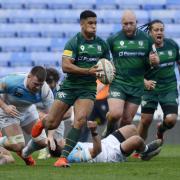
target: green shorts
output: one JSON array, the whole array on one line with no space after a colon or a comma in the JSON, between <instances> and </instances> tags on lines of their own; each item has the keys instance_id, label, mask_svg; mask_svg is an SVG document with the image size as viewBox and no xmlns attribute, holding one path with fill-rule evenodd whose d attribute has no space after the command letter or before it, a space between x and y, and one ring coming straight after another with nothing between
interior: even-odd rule
<instances>
[{"instance_id":1,"label":"green shorts","mask_svg":"<svg viewBox=\"0 0 180 180\"><path fill-rule=\"evenodd\" d=\"M79 99L90 99L94 101L95 101L96 93L96 91L90 90L85 90L87 89L82 90L81 88L81 90L77 89L73 89L69 90L63 89L61 91L61 89L57 92L55 100L56 99L57 99L71 106L72 105L73 105L76 100Z\"/></svg>"},{"instance_id":2,"label":"green shorts","mask_svg":"<svg viewBox=\"0 0 180 180\"><path fill-rule=\"evenodd\" d=\"M125 92L121 89L114 87L110 87L109 99L110 98L114 98L119 99L130 102L134 104L140 105L141 101L141 97L134 96Z\"/></svg>"},{"instance_id":3,"label":"green shorts","mask_svg":"<svg viewBox=\"0 0 180 180\"><path fill-rule=\"evenodd\" d=\"M159 93L151 91L145 91L144 96L143 94L141 105L142 109L142 113L143 111L144 113L145 109L157 109L158 103L162 106L160 107L167 106L178 106L178 92L175 90L172 91L164 93Z\"/></svg>"}]
</instances>

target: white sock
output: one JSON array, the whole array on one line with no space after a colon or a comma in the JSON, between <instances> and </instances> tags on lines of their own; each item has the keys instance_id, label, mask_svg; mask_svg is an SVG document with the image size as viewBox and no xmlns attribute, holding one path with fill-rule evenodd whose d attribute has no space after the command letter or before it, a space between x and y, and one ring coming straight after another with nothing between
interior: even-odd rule
<instances>
[{"instance_id":1,"label":"white sock","mask_svg":"<svg viewBox=\"0 0 180 180\"><path fill-rule=\"evenodd\" d=\"M146 144L145 147L144 152L147 152L148 150L148 146Z\"/></svg>"},{"instance_id":2,"label":"white sock","mask_svg":"<svg viewBox=\"0 0 180 180\"><path fill-rule=\"evenodd\" d=\"M0 137L0 146L4 147L5 142L8 140L7 136L2 136L4 137Z\"/></svg>"},{"instance_id":3,"label":"white sock","mask_svg":"<svg viewBox=\"0 0 180 180\"><path fill-rule=\"evenodd\" d=\"M23 157L27 157L34 152L43 148L45 148L41 146L36 142L35 142L32 138L24 148L22 151L22 155Z\"/></svg>"}]
</instances>

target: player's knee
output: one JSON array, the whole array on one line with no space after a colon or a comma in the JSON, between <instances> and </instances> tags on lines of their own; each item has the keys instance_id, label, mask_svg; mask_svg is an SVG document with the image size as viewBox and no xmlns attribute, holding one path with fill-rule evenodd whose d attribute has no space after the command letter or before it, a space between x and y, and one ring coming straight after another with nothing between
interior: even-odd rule
<instances>
[{"instance_id":1,"label":"player's knee","mask_svg":"<svg viewBox=\"0 0 180 180\"><path fill-rule=\"evenodd\" d=\"M109 111L106 116L109 121L114 121L114 122L119 120L121 118L122 114L120 112L116 111Z\"/></svg>"},{"instance_id":2,"label":"player's knee","mask_svg":"<svg viewBox=\"0 0 180 180\"><path fill-rule=\"evenodd\" d=\"M23 134L21 134L17 135L8 137L8 140L9 146L13 151L18 152L22 150L25 146L25 140Z\"/></svg>"},{"instance_id":3,"label":"player's knee","mask_svg":"<svg viewBox=\"0 0 180 180\"><path fill-rule=\"evenodd\" d=\"M86 121L86 119L82 117L80 118L78 118L78 119L74 121L74 127L78 128L82 128Z\"/></svg>"},{"instance_id":4,"label":"player's knee","mask_svg":"<svg viewBox=\"0 0 180 180\"><path fill-rule=\"evenodd\" d=\"M137 148L143 146L144 142L144 141L140 136L136 135L135 135L132 137L133 139L132 143L133 142L134 143L134 147Z\"/></svg>"},{"instance_id":5,"label":"player's knee","mask_svg":"<svg viewBox=\"0 0 180 180\"><path fill-rule=\"evenodd\" d=\"M150 117L143 117L143 115L140 121L141 125L145 127L149 127L152 121L152 118Z\"/></svg>"},{"instance_id":6,"label":"player's knee","mask_svg":"<svg viewBox=\"0 0 180 180\"><path fill-rule=\"evenodd\" d=\"M170 128L169 129L173 127L176 123L177 119L177 115L176 114L172 115L174 114L168 114L170 115L166 115L165 122L166 126Z\"/></svg>"},{"instance_id":7,"label":"player's knee","mask_svg":"<svg viewBox=\"0 0 180 180\"><path fill-rule=\"evenodd\" d=\"M48 120L46 122L46 126L47 126L49 130L54 129L55 129L59 126L60 122L58 118L57 120L57 116L56 118L50 115L48 115Z\"/></svg>"}]
</instances>

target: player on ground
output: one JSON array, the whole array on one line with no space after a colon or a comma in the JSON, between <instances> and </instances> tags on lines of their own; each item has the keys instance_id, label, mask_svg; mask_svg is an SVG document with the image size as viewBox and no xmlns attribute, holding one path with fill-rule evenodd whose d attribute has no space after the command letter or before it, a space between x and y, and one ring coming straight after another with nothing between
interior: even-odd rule
<instances>
[{"instance_id":1,"label":"player on ground","mask_svg":"<svg viewBox=\"0 0 180 180\"><path fill-rule=\"evenodd\" d=\"M28 74L15 74L6 76L0 80L0 92L2 95L0 99L0 127L4 136L0 138L0 145L7 149L18 153L19 156L25 161L27 165L35 165L35 162L30 155L33 152L42 148L46 146L46 135L44 130L37 138L32 138L25 147L25 142L22 130L27 134L31 136L31 130L36 121L38 120L39 116L36 108L35 103L42 102L44 108L47 112L52 104L53 100L53 94L51 90L45 81L46 77L46 69L40 66L34 66Z\"/></svg>"},{"instance_id":2,"label":"player on ground","mask_svg":"<svg viewBox=\"0 0 180 180\"><path fill-rule=\"evenodd\" d=\"M65 113L70 107L70 106L74 105L74 123L73 127L67 135L66 144L58 161L53 165L59 167L68 167L69 165L67 159L67 157L73 148L76 144L79 138L81 129L92 110L94 103L96 92L96 79L102 70L98 70L96 65L99 59L103 58L110 59L108 46L103 40L96 35L96 26L97 22L96 15L93 11L85 10L80 14L80 18L81 32L77 33L74 37L69 40L65 46L62 59L62 68L65 73L67 73L67 78L65 79L60 87L60 89L57 93L56 99L53 104L50 111L47 116L36 124L32 130L32 136L37 137L41 132L43 128L48 129L56 129L62 120Z\"/></svg>"},{"instance_id":3,"label":"player on ground","mask_svg":"<svg viewBox=\"0 0 180 180\"><path fill-rule=\"evenodd\" d=\"M97 123L92 121L88 121L87 124L88 128L91 130L92 138L92 144L91 142L87 143L88 142L81 143L83 142L78 142L71 152L68 157L68 161L72 163L75 162L121 162L126 161L126 157L127 157L135 150L141 153L141 159L144 160L149 160L160 152L161 148L161 140L157 140L153 141L147 145L145 145L144 140L138 135L136 127L133 125L127 125L117 130L105 138L101 140L101 139L96 130L97 124ZM59 146L59 152L61 148Z\"/></svg>"},{"instance_id":4,"label":"player on ground","mask_svg":"<svg viewBox=\"0 0 180 180\"><path fill-rule=\"evenodd\" d=\"M9 151L4 148L0 146L0 165L12 163L16 162L15 161L13 157Z\"/></svg>"},{"instance_id":5,"label":"player on ground","mask_svg":"<svg viewBox=\"0 0 180 180\"><path fill-rule=\"evenodd\" d=\"M137 29L137 22L135 14L131 10L127 10L123 13L121 22L122 26L122 30L111 36L107 39L113 59L114 65L116 69L116 75L113 81L110 86L110 94L108 99L109 111L107 115L108 122L107 131L107 135L111 133L120 126L123 126L131 123L139 106L144 89L144 76L146 64L150 64L155 67L159 63L159 59L156 53L151 53L152 47L152 40L147 34L142 31ZM149 56L149 62L147 60Z\"/></svg>"},{"instance_id":6,"label":"player on ground","mask_svg":"<svg viewBox=\"0 0 180 180\"><path fill-rule=\"evenodd\" d=\"M179 49L178 45L172 40L164 37L164 32L165 28L163 22L159 20L155 20L141 27L145 28L148 32L153 38L155 42L156 49L160 59L160 63L158 67L150 68L147 72L145 76L145 83L146 87L145 92L142 99L141 105L142 109L141 120L138 126L138 131L140 135L143 139L146 139L148 133L148 129L153 119L153 116L158 104L159 103L163 111L164 117L163 122L159 123L157 129L157 138L163 139L163 135L166 130L173 128L175 124L177 119L178 109L178 99L177 82L175 72L175 63L180 64L180 60Z\"/></svg>"}]
</instances>

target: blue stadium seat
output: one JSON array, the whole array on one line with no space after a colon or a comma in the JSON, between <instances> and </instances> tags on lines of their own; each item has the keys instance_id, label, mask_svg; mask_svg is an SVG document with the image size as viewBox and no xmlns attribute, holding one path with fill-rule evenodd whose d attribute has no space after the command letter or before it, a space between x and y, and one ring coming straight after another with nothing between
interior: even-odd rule
<instances>
[{"instance_id":1,"label":"blue stadium seat","mask_svg":"<svg viewBox=\"0 0 180 180\"><path fill-rule=\"evenodd\" d=\"M169 9L180 9L180 1L178 0L166 0L167 2L166 3L166 7Z\"/></svg>"},{"instance_id":2,"label":"blue stadium seat","mask_svg":"<svg viewBox=\"0 0 180 180\"><path fill-rule=\"evenodd\" d=\"M142 0L116 0L116 4L118 5L120 9L140 9L141 1Z\"/></svg>"},{"instance_id":3,"label":"blue stadium seat","mask_svg":"<svg viewBox=\"0 0 180 180\"><path fill-rule=\"evenodd\" d=\"M150 16L150 18L151 20L158 19L162 20L164 23L172 23L174 20L175 12L177 11L173 10L153 10L149 12Z\"/></svg>"},{"instance_id":4,"label":"blue stadium seat","mask_svg":"<svg viewBox=\"0 0 180 180\"><path fill-rule=\"evenodd\" d=\"M12 67L21 66L32 66L31 53L19 52L13 52L15 53L11 53L10 61L8 62L10 62L10 66Z\"/></svg>"},{"instance_id":5,"label":"blue stadium seat","mask_svg":"<svg viewBox=\"0 0 180 180\"><path fill-rule=\"evenodd\" d=\"M69 9L73 8L71 7L74 1L72 0L54 0L48 1L50 0L45 0L49 9Z\"/></svg>"},{"instance_id":6,"label":"blue stadium seat","mask_svg":"<svg viewBox=\"0 0 180 180\"><path fill-rule=\"evenodd\" d=\"M52 38L51 40L51 44L50 45L51 51L60 51L58 52L63 51L64 47L66 43L69 39L67 38Z\"/></svg>"},{"instance_id":7,"label":"blue stadium seat","mask_svg":"<svg viewBox=\"0 0 180 180\"><path fill-rule=\"evenodd\" d=\"M9 66L9 64L11 56L11 52L6 53L8 52L5 53L1 52L0 55L0 67L4 67Z\"/></svg>"},{"instance_id":8,"label":"blue stadium seat","mask_svg":"<svg viewBox=\"0 0 180 180\"><path fill-rule=\"evenodd\" d=\"M141 0L141 4L142 8L146 10L159 9L165 9L166 5L166 0L149 0L147 1Z\"/></svg>"},{"instance_id":9,"label":"blue stadium seat","mask_svg":"<svg viewBox=\"0 0 180 180\"><path fill-rule=\"evenodd\" d=\"M62 54L59 52L37 52L39 53L34 52L32 54L31 52L31 57L34 64L35 65L53 66L59 66L61 59Z\"/></svg>"},{"instance_id":10,"label":"blue stadium seat","mask_svg":"<svg viewBox=\"0 0 180 180\"><path fill-rule=\"evenodd\" d=\"M179 24L180 22L180 15L179 10L175 10L174 21L175 23Z\"/></svg>"},{"instance_id":11,"label":"blue stadium seat","mask_svg":"<svg viewBox=\"0 0 180 180\"><path fill-rule=\"evenodd\" d=\"M4 9L19 9L23 8L23 3L27 0L15 0L17 1L11 0L1 0L0 3L1 8Z\"/></svg>"},{"instance_id":12,"label":"blue stadium seat","mask_svg":"<svg viewBox=\"0 0 180 180\"><path fill-rule=\"evenodd\" d=\"M84 0L86 1L80 0L75 0L77 1L73 1L72 5L72 9L79 9L83 10L88 9L94 9L94 6L96 2L96 0Z\"/></svg>"},{"instance_id":13,"label":"blue stadium seat","mask_svg":"<svg viewBox=\"0 0 180 180\"><path fill-rule=\"evenodd\" d=\"M114 32L114 24L99 24L97 27L97 35L104 39L105 39Z\"/></svg>"},{"instance_id":14,"label":"blue stadium seat","mask_svg":"<svg viewBox=\"0 0 180 180\"><path fill-rule=\"evenodd\" d=\"M118 9L118 5L116 4L116 0L110 0L112 1L106 0L96 0L96 9L103 9L101 10L110 9Z\"/></svg>"},{"instance_id":15,"label":"blue stadium seat","mask_svg":"<svg viewBox=\"0 0 180 180\"><path fill-rule=\"evenodd\" d=\"M180 26L180 24L165 24L165 32L167 37L172 38L179 38Z\"/></svg>"}]
</instances>

